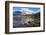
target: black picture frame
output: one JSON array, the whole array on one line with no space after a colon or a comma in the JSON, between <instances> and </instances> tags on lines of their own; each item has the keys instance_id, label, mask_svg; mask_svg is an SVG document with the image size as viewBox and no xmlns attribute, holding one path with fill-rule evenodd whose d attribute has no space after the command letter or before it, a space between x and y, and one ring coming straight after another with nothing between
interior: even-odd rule
<instances>
[{"instance_id":1,"label":"black picture frame","mask_svg":"<svg viewBox=\"0 0 46 35\"><path fill-rule=\"evenodd\" d=\"M32 32L30 33L35 32L44 32L45 31L45 3L41 3L33 2L26 2L14 1L5 1L5 33L7 34L11 34L22 33L28 33ZM44 27L43 30L37 31L30 31L18 32L9 32L9 3L20 3L27 4L31 4L42 5L44 6L43 9L43 13L44 11L43 15L44 13L43 18L44 19L43 22L44 23L43 26Z\"/></svg>"}]
</instances>

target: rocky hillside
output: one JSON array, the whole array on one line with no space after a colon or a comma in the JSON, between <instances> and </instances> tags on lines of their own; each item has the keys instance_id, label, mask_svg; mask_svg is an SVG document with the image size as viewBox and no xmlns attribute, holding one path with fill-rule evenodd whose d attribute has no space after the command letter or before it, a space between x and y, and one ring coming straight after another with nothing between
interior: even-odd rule
<instances>
[{"instance_id":1,"label":"rocky hillside","mask_svg":"<svg viewBox=\"0 0 46 35\"><path fill-rule=\"evenodd\" d=\"M31 18L35 21L28 21L28 25L24 24L27 26L35 27L39 27L40 25L40 12L38 12L38 13L30 15L28 15L29 17L32 16Z\"/></svg>"}]
</instances>

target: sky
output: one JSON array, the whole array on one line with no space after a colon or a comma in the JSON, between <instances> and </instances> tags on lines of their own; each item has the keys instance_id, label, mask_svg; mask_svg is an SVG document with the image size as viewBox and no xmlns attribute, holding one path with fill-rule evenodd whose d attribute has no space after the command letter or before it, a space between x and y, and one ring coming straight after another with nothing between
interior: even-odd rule
<instances>
[{"instance_id":1,"label":"sky","mask_svg":"<svg viewBox=\"0 0 46 35\"><path fill-rule=\"evenodd\" d=\"M32 11L30 12L35 13L40 12L40 8L32 7L13 7L13 12L18 11L25 10Z\"/></svg>"}]
</instances>

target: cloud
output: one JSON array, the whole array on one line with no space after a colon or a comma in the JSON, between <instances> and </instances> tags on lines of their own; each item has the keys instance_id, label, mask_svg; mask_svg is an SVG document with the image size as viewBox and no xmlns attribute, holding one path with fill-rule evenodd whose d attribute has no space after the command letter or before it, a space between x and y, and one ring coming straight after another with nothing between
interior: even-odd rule
<instances>
[{"instance_id":1,"label":"cloud","mask_svg":"<svg viewBox=\"0 0 46 35\"><path fill-rule=\"evenodd\" d=\"M36 12L32 11L32 13L37 13L41 11L39 10L35 11Z\"/></svg>"},{"instance_id":2,"label":"cloud","mask_svg":"<svg viewBox=\"0 0 46 35\"><path fill-rule=\"evenodd\" d=\"M13 9L14 12L17 11L23 12L24 10L27 14L30 13L28 14L40 12L40 10L39 9L35 11L28 8L21 8L19 9Z\"/></svg>"},{"instance_id":3,"label":"cloud","mask_svg":"<svg viewBox=\"0 0 46 35\"><path fill-rule=\"evenodd\" d=\"M24 11L30 13L36 13L41 11L39 9L35 11L31 10L30 10L27 8L21 8L21 11Z\"/></svg>"},{"instance_id":4,"label":"cloud","mask_svg":"<svg viewBox=\"0 0 46 35\"><path fill-rule=\"evenodd\" d=\"M21 8L21 10L19 11L24 12L27 14L32 14L32 10L30 10L27 8Z\"/></svg>"}]
</instances>

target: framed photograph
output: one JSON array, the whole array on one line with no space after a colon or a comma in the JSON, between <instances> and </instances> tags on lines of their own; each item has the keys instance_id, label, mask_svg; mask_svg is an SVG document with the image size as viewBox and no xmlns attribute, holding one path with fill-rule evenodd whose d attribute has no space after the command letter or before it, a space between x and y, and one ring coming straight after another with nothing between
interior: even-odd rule
<instances>
[{"instance_id":1,"label":"framed photograph","mask_svg":"<svg viewBox=\"0 0 46 35\"><path fill-rule=\"evenodd\" d=\"M8 34L23 33L34 32L44 32L45 30L45 4L43 3L30 2L24 2L12 1L5 1L5 33Z\"/></svg>"}]
</instances>

